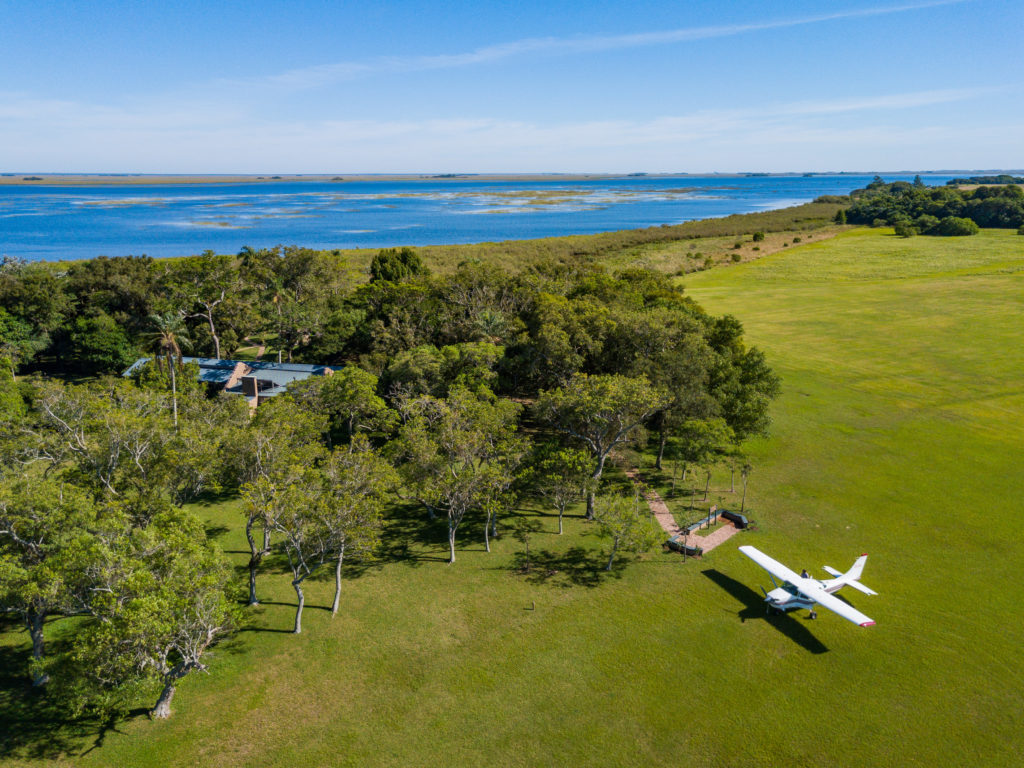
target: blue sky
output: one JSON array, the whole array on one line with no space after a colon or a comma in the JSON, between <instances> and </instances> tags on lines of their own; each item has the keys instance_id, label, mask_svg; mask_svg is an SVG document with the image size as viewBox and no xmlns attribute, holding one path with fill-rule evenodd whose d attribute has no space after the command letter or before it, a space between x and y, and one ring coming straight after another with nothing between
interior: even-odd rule
<instances>
[{"instance_id":1,"label":"blue sky","mask_svg":"<svg viewBox=\"0 0 1024 768\"><path fill-rule=\"evenodd\" d=\"M558 2L311 2L59 2L2 0L0 9L0 169L10 172L292 173L576 172L679 172L1024 168L1024 61L1020 54L1024 7L1020 0L705 2Z\"/></svg>"}]
</instances>

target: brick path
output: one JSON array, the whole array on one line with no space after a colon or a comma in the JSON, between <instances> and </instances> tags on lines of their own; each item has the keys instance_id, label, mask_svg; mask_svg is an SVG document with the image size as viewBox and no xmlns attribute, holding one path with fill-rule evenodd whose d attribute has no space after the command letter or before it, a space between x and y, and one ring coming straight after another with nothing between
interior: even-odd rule
<instances>
[{"instance_id":1,"label":"brick path","mask_svg":"<svg viewBox=\"0 0 1024 768\"><path fill-rule=\"evenodd\" d=\"M681 530L676 524L672 514L658 493L649 487L645 488L645 496L651 511L658 523L670 537L681 534ZM723 525L707 536L702 536L690 533L686 540L689 545L701 547L705 554L734 535L740 530L731 522L723 521ZM628 469L625 473L635 484L643 479L638 469Z\"/></svg>"}]
</instances>

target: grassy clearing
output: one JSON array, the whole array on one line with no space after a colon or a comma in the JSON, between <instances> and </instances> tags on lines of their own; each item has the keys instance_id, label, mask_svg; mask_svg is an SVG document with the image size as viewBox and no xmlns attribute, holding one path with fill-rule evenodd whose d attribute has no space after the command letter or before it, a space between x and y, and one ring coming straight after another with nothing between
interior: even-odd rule
<instances>
[{"instance_id":1,"label":"grassy clearing","mask_svg":"<svg viewBox=\"0 0 1024 768\"><path fill-rule=\"evenodd\" d=\"M677 275L704 269L717 264L733 263L732 253L739 253L742 262L789 246L794 237L819 238L831 236L840 229L831 222L840 205L829 203L809 203L789 208L633 230L529 240L417 247L418 252L432 271L449 274L463 262L476 260L498 264L511 271L519 271L542 261L553 259L573 263L599 261L614 269L632 266L645 266ZM378 249L348 249L332 251L357 271L365 272ZM765 241L754 243L751 239L753 232L765 232ZM732 247L738 242L742 243L739 250Z\"/></svg>"},{"instance_id":2,"label":"grassy clearing","mask_svg":"<svg viewBox=\"0 0 1024 768\"><path fill-rule=\"evenodd\" d=\"M0 638L4 675L0 712L8 765L425 765L907 765L1017 765L1024 742L1024 662L1021 658L1022 567L1020 446L1024 443L1024 354L1019 330L1024 300L1024 239L996 231L965 239L898 239L875 229L785 251L752 263L685 277L687 290L712 312L734 312L784 378L771 439L757 442L747 501L760 525L696 561L658 552L604 575L605 544L576 516L560 538L552 515L530 544L538 562L530 577L511 573L521 546L505 535L487 555L478 522L463 524L457 564L444 565L444 530L407 511L391 521L380 565L349 572L339 617L329 618L330 580L311 584L304 635L290 636L293 594L279 562L263 577L252 627L218 650L209 675L191 678L180 688L171 720L151 723L141 716L101 733L39 726L43 715L9 676L28 650L23 637L9 632ZM758 588L768 577L735 550L749 542L796 568L819 574L824 563L844 570L862 550L872 553L863 579L880 596L847 595L879 625L864 631L828 613L811 623L804 612L766 621ZM238 504L229 501L203 508L211 530L241 565L245 560ZM709 500L739 506L723 471L714 477Z\"/></svg>"}]
</instances>

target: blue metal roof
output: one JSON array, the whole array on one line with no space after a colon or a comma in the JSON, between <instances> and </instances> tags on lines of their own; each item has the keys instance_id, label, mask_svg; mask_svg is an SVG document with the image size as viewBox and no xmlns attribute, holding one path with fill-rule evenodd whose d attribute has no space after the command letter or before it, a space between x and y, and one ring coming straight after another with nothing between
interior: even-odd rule
<instances>
[{"instance_id":1,"label":"blue metal roof","mask_svg":"<svg viewBox=\"0 0 1024 768\"><path fill-rule=\"evenodd\" d=\"M341 367L296 363L279 363L267 361L246 361L193 357L182 357L182 363L196 363L200 370L198 379L206 383L223 385L227 383L239 362L251 369L241 377L270 382L272 386L258 393L260 397L274 396L284 391L288 384L298 380L303 380L312 375L325 375L328 370L333 371L341 370ZM124 372L123 376L130 376L153 358L146 357L138 360ZM240 384L224 390L229 392L241 394L242 390Z\"/></svg>"}]
</instances>

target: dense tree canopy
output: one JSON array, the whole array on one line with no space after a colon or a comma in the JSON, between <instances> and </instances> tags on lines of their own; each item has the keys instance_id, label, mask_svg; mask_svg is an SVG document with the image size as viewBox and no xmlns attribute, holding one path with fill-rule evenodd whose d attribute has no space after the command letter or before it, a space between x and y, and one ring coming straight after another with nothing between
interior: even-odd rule
<instances>
[{"instance_id":1,"label":"dense tree canopy","mask_svg":"<svg viewBox=\"0 0 1024 768\"><path fill-rule=\"evenodd\" d=\"M24 673L58 691L74 709L112 713L147 698L156 717L166 717L180 679L207 666L208 650L240 623L240 605L257 603L256 578L271 578L287 562L297 601L295 632L302 630L303 584L323 566L334 565L334 612L340 611L343 564L372 557L388 513L400 499L428 527L446 528L448 561L455 562L458 531L482 533L486 550L522 495L547 498L557 511L559 533L568 508L585 495L597 528L612 541L608 568L621 551L646 549L653 530L638 498L594 502L612 452L628 443L642 448L653 431L659 456L667 443L681 459L708 466L769 426L768 406L781 387L761 352L746 345L738 320L706 314L669 276L635 267L614 274L594 264L539 261L513 275L492 264L464 263L448 275L430 275L413 250L381 251L362 285L337 254L297 248L245 249L236 257L209 253L169 262L142 258L99 259L61 269L4 260L0 272L0 610L19 618L31 637L32 659ZM333 375L311 378L251 409L243 398L208 390L182 352L221 357L245 345L278 357L341 366ZM222 495L235 499L248 544L248 591L188 505ZM114 376L141 354L154 358L128 378ZM46 373L78 373L76 384ZM46 644L44 634L57 631L62 642ZM518 522L517 529L527 539L531 523Z\"/></svg>"},{"instance_id":2,"label":"dense tree canopy","mask_svg":"<svg viewBox=\"0 0 1024 768\"><path fill-rule=\"evenodd\" d=\"M1024 225L1024 188L1014 184L998 186L981 186L974 189L961 189L949 186L934 187L898 182L887 184L878 177L868 187L851 193L853 203L846 213L849 223L868 224L883 223L890 226L901 225L905 234L968 235L977 231L976 227L997 228L1016 228ZM963 223L964 219L974 223L975 227Z\"/></svg>"}]
</instances>

